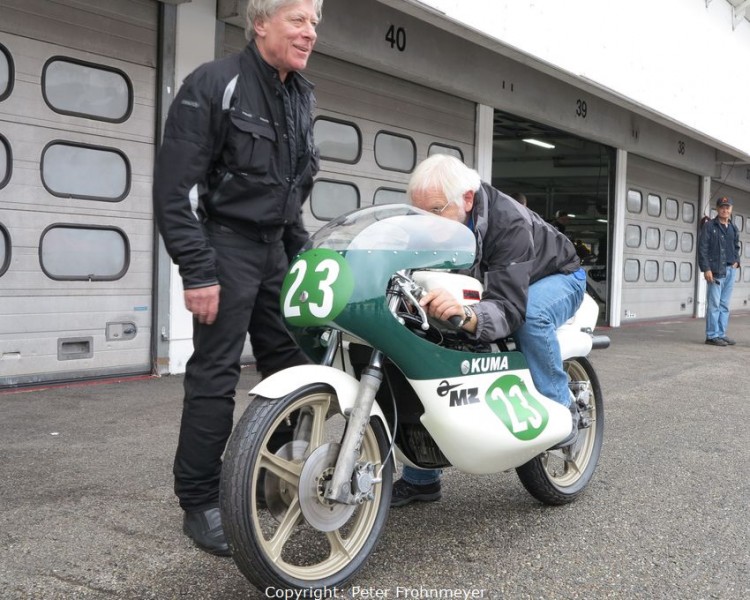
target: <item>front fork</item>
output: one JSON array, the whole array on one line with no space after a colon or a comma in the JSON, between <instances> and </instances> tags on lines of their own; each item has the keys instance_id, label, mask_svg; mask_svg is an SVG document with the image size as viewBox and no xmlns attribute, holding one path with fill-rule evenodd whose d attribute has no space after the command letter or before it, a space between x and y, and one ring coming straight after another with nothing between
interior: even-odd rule
<instances>
[{"instance_id":1,"label":"front fork","mask_svg":"<svg viewBox=\"0 0 750 600\"><path fill-rule=\"evenodd\" d=\"M375 474L375 465L369 463L357 465L361 450L362 441L370 420L371 412L375 397L383 379L382 363L383 355L380 351L374 350L369 364L362 372L356 400L351 411L348 415L346 428L339 454L330 484L324 494L326 499L346 504L358 504L373 498L372 485L380 481Z\"/></svg>"},{"instance_id":2,"label":"front fork","mask_svg":"<svg viewBox=\"0 0 750 600\"><path fill-rule=\"evenodd\" d=\"M373 498L372 486L382 480L375 472L375 466L371 463L358 464L363 438L370 421L371 412L377 392L383 380L383 353L378 350L373 350L369 364L363 369L355 401L351 411L346 414L347 424L332 478L323 495L328 500L346 504L359 504ZM335 356L335 348L338 344L340 333L333 329L327 350L322 364L331 365ZM394 295L389 298L390 310L394 311L399 301L398 296Z\"/></svg>"}]
</instances>

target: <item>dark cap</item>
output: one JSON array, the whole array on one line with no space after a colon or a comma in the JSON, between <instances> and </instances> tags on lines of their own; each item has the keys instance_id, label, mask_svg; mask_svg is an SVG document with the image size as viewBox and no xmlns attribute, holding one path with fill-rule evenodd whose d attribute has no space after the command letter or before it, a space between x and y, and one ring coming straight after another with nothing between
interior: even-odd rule
<instances>
[{"instance_id":1,"label":"dark cap","mask_svg":"<svg viewBox=\"0 0 750 600\"><path fill-rule=\"evenodd\" d=\"M726 197L722 197L716 200L716 207L725 206L732 206L733 202L730 198Z\"/></svg>"}]
</instances>

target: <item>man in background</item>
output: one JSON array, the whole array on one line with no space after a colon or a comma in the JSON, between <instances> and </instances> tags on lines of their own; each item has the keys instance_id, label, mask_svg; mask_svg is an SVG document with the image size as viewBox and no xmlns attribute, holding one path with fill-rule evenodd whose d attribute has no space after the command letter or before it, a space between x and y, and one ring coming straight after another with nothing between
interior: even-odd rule
<instances>
[{"instance_id":1,"label":"man in background","mask_svg":"<svg viewBox=\"0 0 750 600\"><path fill-rule=\"evenodd\" d=\"M727 337L727 329L729 317L729 306L735 281L735 271L739 266L739 255L740 249L739 232L731 219L733 206L732 200L726 197L718 198L716 205L717 216L706 221L700 231L698 249L698 262L707 284L706 335L705 344L721 347L737 343L731 338Z\"/></svg>"}]
</instances>

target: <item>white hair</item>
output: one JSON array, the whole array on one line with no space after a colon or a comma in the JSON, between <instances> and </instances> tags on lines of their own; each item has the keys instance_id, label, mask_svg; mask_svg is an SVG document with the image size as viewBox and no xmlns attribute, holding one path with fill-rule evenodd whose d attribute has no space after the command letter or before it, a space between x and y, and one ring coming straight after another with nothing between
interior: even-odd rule
<instances>
[{"instance_id":1,"label":"white hair","mask_svg":"<svg viewBox=\"0 0 750 600\"><path fill-rule=\"evenodd\" d=\"M301 0L247 0L245 35L248 40L252 40L255 35L254 24L256 20L266 20L272 17L281 7L296 4ZM312 0L314 9L317 17L320 21L322 14L322 10L323 0Z\"/></svg>"},{"instance_id":2,"label":"white hair","mask_svg":"<svg viewBox=\"0 0 750 600\"><path fill-rule=\"evenodd\" d=\"M463 207L463 196L468 191L476 192L481 187L481 179L477 171L470 168L454 156L443 154L435 154L420 163L413 172L407 187L407 194L411 201L414 193L424 193L437 189L442 191L447 201Z\"/></svg>"}]
</instances>

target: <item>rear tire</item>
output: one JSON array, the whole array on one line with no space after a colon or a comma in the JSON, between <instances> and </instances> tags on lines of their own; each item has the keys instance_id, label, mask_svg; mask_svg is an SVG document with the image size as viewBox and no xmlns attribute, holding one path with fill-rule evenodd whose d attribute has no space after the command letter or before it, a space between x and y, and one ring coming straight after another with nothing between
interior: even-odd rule
<instances>
[{"instance_id":1,"label":"rear tire","mask_svg":"<svg viewBox=\"0 0 750 600\"><path fill-rule=\"evenodd\" d=\"M590 419L590 426L579 430L578 439L573 445L562 449L546 451L516 469L519 478L523 486L534 498L548 505L563 505L574 501L584 490L592 478L600 456L604 431L604 420L603 399L599 380L588 358L578 357L564 362L564 368L568 375L570 381L589 381L590 391L588 406L579 409L581 417Z\"/></svg>"},{"instance_id":2,"label":"rear tire","mask_svg":"<svg viewBox=\"0 0 750 600\"><path fill-rule=\"evenodd\" d=\"M354 576L374 550L387 520L392 487L393 461L389 454L389 441L380 419L372 418L363 438L360 461L373 463L381 481L372 486L373 499L355 506L326 501L322 495L324 485L331 477L346 422L340 414L336 395L329 386L320 383L301 388L280 399L254 397L234 430L228 444L222 471L220 502L224 529L235 562L242 573L262 592L269 588L302 590L302 598L320 588L340 586ZM289 422L293 412L308 423L307 433L276 448L270 441L275 431Z\"/></svg>"}]
</instances>

